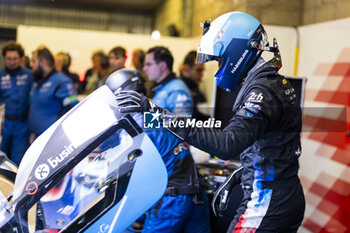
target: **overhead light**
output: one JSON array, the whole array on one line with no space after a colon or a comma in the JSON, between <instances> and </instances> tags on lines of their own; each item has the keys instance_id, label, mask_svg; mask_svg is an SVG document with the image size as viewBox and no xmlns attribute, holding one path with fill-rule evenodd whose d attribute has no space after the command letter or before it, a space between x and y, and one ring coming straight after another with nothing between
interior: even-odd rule
<instances>
[{"instance_id":1,"label":"overhead light","mask_svg":"<svg viewBox=\"0 0 350 233\"><path fill-rule=\"evenodd\" d=\"M160 31L159 30L155 30L153 31L152 31L151 35L152 39L157 40L159 40L161 37Z\"/></svg>"}]
</instances>

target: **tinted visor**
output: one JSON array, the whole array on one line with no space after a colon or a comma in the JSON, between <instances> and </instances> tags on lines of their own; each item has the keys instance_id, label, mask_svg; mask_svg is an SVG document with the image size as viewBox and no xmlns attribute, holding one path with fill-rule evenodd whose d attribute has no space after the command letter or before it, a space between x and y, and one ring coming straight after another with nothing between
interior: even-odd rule
<instances>
[{"instance_id":1,"label":"tinted visor","mask_svg":"<svg viewBox=\"0 0 350 233\"><path fill-rule=\"evenodd\" d=\"M197 53L196 62L196 64L199 64L215 60L218 60L219 57L212 55L210 55L202 53Z\"/></svg>"}]
</instances>

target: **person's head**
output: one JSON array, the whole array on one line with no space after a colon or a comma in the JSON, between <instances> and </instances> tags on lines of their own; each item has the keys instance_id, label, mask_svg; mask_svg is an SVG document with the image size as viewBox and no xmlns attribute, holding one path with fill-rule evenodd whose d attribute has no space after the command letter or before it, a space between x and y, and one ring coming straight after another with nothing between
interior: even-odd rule
<instances>
[{"instance_id":1,"label":"person's head","mask_svg":"<svg viewBox=\"0 0 350 233\"><path fill-rule=\"evenodd\" d=\"M42 82L52 70L54 67L54 58L51 52L46 48L43 49L35 50L32 55L32 59L31 61L33 76L35 81L38 82Z\"/></svg>"},{"instance_id":2,"label":"person's head","mask_svg":"<svg viewBox=\"0 0 350 233\"><path fill-rule=\"evenodd\" d=\"M203 63L199 64L196 64L196 59L197 53L195 50L191 50L185 57L182 66L182 74L187 78L188 78L192 79L195 83L199 84L201 82L205 68L204 64Z\"/></svg>"},{"instance_id":3,"label":"person's head","mask_svg":"<svg viewBox=\"0 0 350 233\"><path fill-rule=\"evenodd\" d=\"M93 68L99 72L103 70L109 69L110 67L109 61L108 60L108 56L101 50L97 50L99 51L94 52L92 56Z\"/></svg>"},{"instance_id":4,"label":"person's head","mask_svg":"<svg viewBox=\"0 0 350 233\"><path fill-rule=\"evenodd\" d=\"M142 70L144 65L145 56L145 52L141 49L135 49L133 52L133 58L132 62L134 67L138 70Z\"/></svg>"},{"instance_id":5,"label":"person's head","mask_svg":"<svg viewBox=\"0 0 350 233\"><path fill-rule=\"evenodd\" d=\"M48 49L48 48L45 44L41 44L35 49L37 50L44 49Z\"/></svg>"},{"instance_id":6,"label":"person's head","mask_svg":"<svg viewBox=\"0 0 350 233\"><path fill-rule=\"evenodd\" d=\"M161 82L163 80L172 72L173 68L173 57L171 53L167 48L161 46L157 46L148 50L145 57L144 67L143 69L147 75L150 81L153 81L157 83Z\"/></svg>"},{"instance_id":7,"label":"person's head","mask_svg":"<svg viewBox=\"0 0 350 233\"><path fill-rule=\"evenodd\" d=\"M233 92L237 86L256 62L262 52L262 48L268 45L265 31L259 21L249 14L241 12L230 12L220 16L211 23L210 21L206 21L203 26L203 33L200 44L198 48L197 63L202 63L214 60L219 61L219 68L215 75L217 85L228 92Z\"/></svg>"},{"instance_id":8,"label":"person's head","mask_svg":"<svg viewBox=\"0 0 350 233\"><path fill-rule=\"evenodd\" d=\"M30 60L28 56L26 55L21 58L20 66L23 67L30 69L31 69L30 62Z\"/></svg>"},{"instance_id":9,"label":"person's head","mask_svg":"<svg viewBox=\"0 0 350 233\"><path fill-rule=\"evenodd\" d=\"M110 66L114 72L125 67L125 62L127 57L126 52L126 50L122 47L119 46L117 47L112 48L108 54L108 59Z\"/></svg>"},{"instance_id":10,"label":"person's head","mask_svg":"<svg viewBox=\"0 0 350 233\"><path fill-rule=\"evenodd\" d=\"M14 41L10 41L6 43L5 43L3 47L2 48L2 54L4 58L5 62L5 66L7 70L12 71L16 70L21 67L20 66L21 59L24 55L24 50L20 44Z\"/></svg>"},{"instance_id":11,"label":"person's head","mask_svg":"<svg viewBox=\"0 0 350 233\"><path fill-rule=\"evenodd\" d=\"M70 64L70 59L68 53L62 52L60 52L56 54L54 58L55 60L55 69L58 71L65 73L67 72Z\"/></svg>"},{"instance_id":12,"label":"person's head","mask_svg":"<svg viewBox=\"0 0 350 233\"><path fill-rule=\"evenodd\" d=\"M122 69L112 73L106 80L105 84L111 89L113 93L124 90L132 90L144 94L146 93L146 89L144 85L145 80L143 79L141 74L136 70L130 69Z\"/></svg>"}]
</instances>

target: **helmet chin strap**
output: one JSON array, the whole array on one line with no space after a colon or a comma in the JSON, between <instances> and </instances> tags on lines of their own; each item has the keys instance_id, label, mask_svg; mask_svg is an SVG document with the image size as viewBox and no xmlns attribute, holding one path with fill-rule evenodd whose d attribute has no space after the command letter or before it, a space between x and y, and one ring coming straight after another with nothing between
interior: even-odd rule
<instances>
[{"instance_id":1,"label":"helmet chin strap","mask_svg":"<svg viewBox=\"0 0 350 233\"><path fill-rule=\"evenodd\" d=\"M282 66L282 61L278 45L276 38L274 38L273 41L273 45L272 47L266 46L262 46L262 45L257 43L257 41L253 40L250 43L250 47L253 48L257 49L261 51L273 52L274 53L274 57L270 60L267 62L273 64L274 66L278 68L278 71Z\"/></svg>"}]
</instances>

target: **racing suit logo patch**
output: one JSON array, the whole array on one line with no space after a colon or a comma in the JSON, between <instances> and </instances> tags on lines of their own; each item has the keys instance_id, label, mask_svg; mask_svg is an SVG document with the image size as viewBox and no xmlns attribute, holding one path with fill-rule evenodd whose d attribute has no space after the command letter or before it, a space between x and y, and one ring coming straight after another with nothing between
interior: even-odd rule
<instances>
[{"instance_id":1,"label":"racing suit logo patch","mask_svg":"<svg viewBox=\"0 0 350 233\"><path fill-rule=\"evenodd\" d=\"M252 92L248 95L250 95L248 99L249 102L261 103L263 99L263 97L262 93L258 93L258 94L254 92Z\"/></svg>"}]
</instances>

